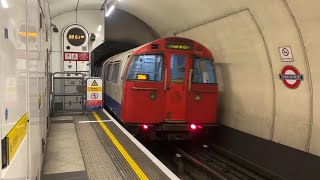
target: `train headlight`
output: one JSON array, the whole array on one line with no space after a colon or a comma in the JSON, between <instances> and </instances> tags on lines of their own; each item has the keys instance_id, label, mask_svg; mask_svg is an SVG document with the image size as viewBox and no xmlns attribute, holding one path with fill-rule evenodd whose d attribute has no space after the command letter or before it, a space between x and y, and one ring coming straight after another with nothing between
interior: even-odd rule
<instances>
[{"instance_id":1,"label":"train headlight","mask_svg":"<svg viewBox=\"0 0 320 180\"><path fill-rule=\"evenodd\" d=\"M149 97L151 100L155 100L157 97L156 93L150 93Z\"/></svg>"},{"instance_id":2,"label":"train headlight","mask_svg":"<svg viewBox=\"0 0 320 180\"><path fill-rule=\"evenodd\" d=\"M198 93L195 97L196 102L197 101L201 100L201 97Z\"/></svg>"}]
</instances>

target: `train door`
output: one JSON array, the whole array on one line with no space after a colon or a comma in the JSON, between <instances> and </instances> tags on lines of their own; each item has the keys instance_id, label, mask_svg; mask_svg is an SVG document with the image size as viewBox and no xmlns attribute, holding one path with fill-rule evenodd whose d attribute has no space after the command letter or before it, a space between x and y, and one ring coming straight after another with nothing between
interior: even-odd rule
<instances>
[{"instance_id":1,"label":"train door","mask_svg":"<svg viewBox=\"0 0 320 180\"><path fill-rule=\"evenodd\" d=\"M188 71L190 64L190 55L186 54L175 54L171 53L173 54L169 54L169 59L166 70L167 75L166 80L166 110L166 121L179 122L186 122L186 105L187 97L188 81L189 71Z\"/></svg>"},{"instance_id":2,"label":"train door","mask_svg":"<svg viewBox=\"0 0 320 180\"><path fill-rule=\"evenodd\" d=\"M164 87L163 80L163 56L159 54L147 54L143 55L134 55L128 65L127 75L123 78L126 79L125 83L123 87L123 96L121 108L121 118L123 122L130 123L145 123L149 124L155 123L159 123L163 121L164 96L165 92L163 91Z\"/></svg>"},{"instance_id":3,"label":"train door","mask_svg":"<svg viewBox=\"0 0 320 180\"><path fill-rule=\"evenodd\" d=\"M217 97L218 87L216 81L216 77L215 73L214 64L212 60L201 58L194 57L191 61L191 66L189 74L190 80L188 86L187 105L186 110L187 108L186 118L189 123L199 123L203 124L210 123L216 123L217 107Z\"/></svg>"}]
</instances>

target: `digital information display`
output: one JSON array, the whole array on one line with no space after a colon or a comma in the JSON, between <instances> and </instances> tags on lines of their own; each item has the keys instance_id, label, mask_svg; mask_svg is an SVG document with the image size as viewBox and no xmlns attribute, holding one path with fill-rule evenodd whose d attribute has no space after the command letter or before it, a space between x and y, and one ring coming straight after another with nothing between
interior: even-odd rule
<instances>
[{"instance_id":1,"label":"digital information display","mask_svg":"<svg viewBox=\"0 0 320 180\"><path fill-rule=\"evenodd\" d=\"M149 80L149 75L147 74L137 74L137 80Z\"/></svg>"},{"instance_id":2,"label":"digital information display","mask_svg":"<svg viewBox=\"0 0 320 180\"><path fill-rule=\"evenodd\" d=\"M76 27L71 29L70 29L67 34L67 39L70 44L76 46L80 46L84 44L86 40L85 32L81 29Z\"/></svg>"},{"instance_id":3,"label":"digital information display","mask_svg":"<svg viewBox=\"0 0 320 180\"><path fill-rule=\"evenodd\" d=\"M193 46L192 45L182 44L166 44L166 47L169 49L184 50L192 50L193 48Z\"/></svg>"}]
</instances>

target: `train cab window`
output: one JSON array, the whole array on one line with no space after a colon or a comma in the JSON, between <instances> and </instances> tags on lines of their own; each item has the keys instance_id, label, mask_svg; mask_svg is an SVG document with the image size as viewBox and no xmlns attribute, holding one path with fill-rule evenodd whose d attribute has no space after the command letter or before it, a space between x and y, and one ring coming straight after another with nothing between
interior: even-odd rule
<instances>
[{"instance_id":1,"label":"train cab window","mask_svg":"<svg viewBox=\"0 0 320 180\"><path fill-rule=\"evenodd\" d=\"M107 67L107 69L105 73L106 73L106 75L105 79L109 81L111 80L111 73L112 65L114 64L108 64Z\"/></svg>"},{"instance_id":2,"label":"train cab window","mask_svg":"<svg viewBox=\"0 0 320 180\"><path fill-rule=\"evenodd\" d=\"M126 80L133 80L152 81L161 81L162 77L162 73L163 59L161 55L137 55L133 56L129 66Z\"/></svg>"},{"instance_id":3,"label":"train cab window","mask_svg":"<svg viewBox=\"0 0 320 180\"><path fill-rule=\"evenodd\" d=\"M216 83L215 69L214 68L213 61L211 60L197 58L193 60L193 67L192 82L195 83L212 84Z\"/></svg>"},{"instance_id":4,"label":"train cab window","mask_svg":"<svg viewBox=\"0 0 320 180\"><path fill-rule=\"evenodd\" d=\"M171 57L170 67L170 71L171 81L173 83L184 83L185 79L185 73L186 59L186 55L174 54Z\"/></svg>"},{"instance_id":5,"label":"train cab window","mask_svg":"<svg viewBox=\"0 0 320 180\"><path fill-rule=\"evenodd\" d=\"M112 76L111 81L115 83L117 83L119 74L120 67L120 63L117 63L113 65Z\"/></svg>"}]
</instances>

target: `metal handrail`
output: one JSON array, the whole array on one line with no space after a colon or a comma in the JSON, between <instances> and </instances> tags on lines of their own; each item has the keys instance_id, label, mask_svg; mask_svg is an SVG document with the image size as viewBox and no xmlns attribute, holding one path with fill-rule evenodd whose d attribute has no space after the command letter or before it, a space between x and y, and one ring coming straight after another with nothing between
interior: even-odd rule
<instances>
[{"instance_id":1,"label":"metal handrail","mask_svg":"<svg viewBox=\"0 0 320 180\"><path fill-rule=\"evenodd\" d=\"M142 87L132 87L132 89L137 90L148 90L157 91L160 89L156 88L152 88Z\"/></svg>"},{"instance_id":2,"label":"metal handrail","mask_svg":"<svg viewBox=\"0 0 320 180\"><path fill-rule=\"evenodd\" d=\"M52 99L52 114L54 117L55 113L58 113L76 112L80 112L85 113L85 80L85 76L83 73L75 72L56 72L52 74L52 87L51 91ZM72 79L77 80L81 80L81 85L83 88L82 92L79 93L79 90L76 88L78 92L76 93L65 93L65 89L64 89L66 86L64 83L63 88L63 93L56 93L56 84L55 86L56 80L55 82L56 79L65 80ZM56 110L55 103L55 97L66 97L70 96L80 96L82 97L82 101L79 102L82 103L81 108L82 109L76 109L72 110L68 109L69 110L65 109L65 99L63 98L62 102L63 106L62 111L60 111ZM70 77L66 75L76 75L79 77ZM80 86L75 84L76 85L66 85L69 86ZM61 76L57 77L57 75L62 75L62 78ZM80 74L80 78L79 76Z\"/></svg>"}]
</instances>

